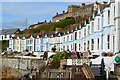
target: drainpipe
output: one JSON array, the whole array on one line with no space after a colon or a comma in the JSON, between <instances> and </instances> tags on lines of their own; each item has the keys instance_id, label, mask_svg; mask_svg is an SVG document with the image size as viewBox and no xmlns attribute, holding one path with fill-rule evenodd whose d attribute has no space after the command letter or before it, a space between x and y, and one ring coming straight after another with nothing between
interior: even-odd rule
<instances>
[{"instance_id":1,"label":"drainpipe","mask_svg":"<svg viewBox=\"0 0 120 80\"><path fill-rule=\"evenodd\" d=\"M109 80L109 71L107 66L106 71L106 79Z\"/></svg>"}]
</instances>

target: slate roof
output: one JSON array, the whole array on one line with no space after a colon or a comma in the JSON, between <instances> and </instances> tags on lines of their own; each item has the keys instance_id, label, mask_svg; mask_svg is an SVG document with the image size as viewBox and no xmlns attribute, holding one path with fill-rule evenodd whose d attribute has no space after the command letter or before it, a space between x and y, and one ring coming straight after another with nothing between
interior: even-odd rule
<instances>
[{"instance_id":1,"label":"slate roof","mask_svg":"<svg viewBox=\"0 0 120 80\"><path fill-rule=\"evenodd\" d=\"M61 32L59 32L56 33L56 31L50 31L52 32L48 32L47 35L48 37L52 37L50 36L53 35L53 37L58 37L60 33L61 37L63 34L62 30Z\"/></svg>"},{"instance_id":2,"label":"slate roof","mask_svg":"<svg viewBox=\"0 0 120 80\"><path fill-rule=\"evenodd\" d=\"M0 34L7 34L5 35L10 34L14 34L18 31L20 31L20 29L16 28L12 29L4 29L0 30Z\"/></svg>"},{"instance_id":3,"label":"slate roof","mask_svg":"<svg viewBox=\"0 0 120 80\"><path fill-rule=\"evenodd\" d=\"M100 7L100 12L108 5L99 5Z\"/></svg>"},{"instance_id":4,"label":"slate roof","mask_svg":"<svg viewBox=\"0 0 120 80\"><path fill-rule=\"evenodd\" d=\"M64 14L62 12L61 14L56 15L52 18L63 16Z\"/></svg>"}]
</instances>

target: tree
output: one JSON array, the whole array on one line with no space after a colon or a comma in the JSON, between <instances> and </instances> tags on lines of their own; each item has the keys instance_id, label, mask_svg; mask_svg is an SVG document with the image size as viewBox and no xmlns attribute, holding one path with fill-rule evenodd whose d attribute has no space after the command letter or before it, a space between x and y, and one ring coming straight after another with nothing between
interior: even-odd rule
<instances>
[{"instance_id":1,"label":"tree","mask_svg":"<svg viewBox=\"0 0 120 80\"><path fill-rule=\"evenodd\" d=\"M52 49L53 53L54 52L56 51L56 47L55 45Z\"/></svg>"},{"instance_id":2,"label":"tree","mask_svg":"<svg viewBox=\"0 0 120 80\"><path fill-rule=\"evenodd\" d=\"M1 42L0 40L0 44L3 46L0 47L2 50L3 51L7 50L7 48L9 45L9 41L7 40L2 40Z\"/></svg>"},{"instance_id":3,"label":"tree","mask_svg":"<svg viewBox=\"0 0 120 80\"><path fill-rule=\"evenodd\" d=\"M49 68L50 67L52 69L58 69L60 66L60 60L53 60L50 64Z\"/></svg>"},{"instance_id":4,"label":"tree","mask_svg":"<svg viewBox=\"0 0 120 80\"><path fill-rule=\"evenodd\" d=\"M50 68L53 69L58 69L60 67L60 63L61 57L60 53L58 53L53 56L53 60L50 64Z\"/></svg>"},{"instance_id":5,"label":"tree","mask_svg":"<svg viewBox=\"0 0 120 80\"><path fill-rule=\"evenodd\" d=\"M44 58L43 59L47 60L48 56L48 52L44 52L44 53L45 54L40 56Z\"/></svg>"}]
</instances>

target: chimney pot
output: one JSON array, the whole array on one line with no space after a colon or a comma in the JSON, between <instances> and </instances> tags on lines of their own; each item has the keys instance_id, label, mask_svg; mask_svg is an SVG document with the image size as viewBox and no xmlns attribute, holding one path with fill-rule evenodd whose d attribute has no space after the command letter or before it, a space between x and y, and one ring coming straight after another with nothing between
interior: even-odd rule
<instances>
[{"instance_id":1,"label":"chimney pot","mask_svg":"<svg viewBox=\"0 0 120 80\"><path fill-rule=\"evenodd\" d=\"M55 14L58 15L58 12Z\"/></svg>"},{"instance_id":2,"label":"chimney pot","mask_svg":"<svg viewBox=\"0 0 120 80\"><path fill-rule=\"evenodd\" d=\"M65 12L66 11L63 11L63 15Z\"/></svg>"},{"instance_id":3,"label":"chimney pot","mask_svg":"<svg viewBox=\"0 0 120 80\"><path fill-rule=\"evenodd\" d=\"M82 3L82 6L86 4L84 3Z\"/></svg>"}]
</instances>

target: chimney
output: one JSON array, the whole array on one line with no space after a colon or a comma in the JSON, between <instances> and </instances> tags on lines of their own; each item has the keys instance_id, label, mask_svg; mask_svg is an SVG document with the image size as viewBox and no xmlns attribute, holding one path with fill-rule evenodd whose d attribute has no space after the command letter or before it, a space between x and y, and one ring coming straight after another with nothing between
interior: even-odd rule
<instances>
[{"instance_id":1,"label":"chimney","mask_svg":"<svg viewBox=\"0 0 120 80\"><path fill-rule=\"evenodd\" d=\"M48 22L46 20L43 22Z\"/></svg>"},{"instance_id":2,"label":"chimney","mask_svg":"<svg viewBox=\"0 0 120 80\"><path fill-rule=\"evenodd\" d=\"M58 15L58 12L55 14Z\"/></svg>"},{"instance_id":3,"label":"chimney","mask_svg":"<svg viewBox=\"0 0 120 80\"><path fill-rule=\"evenodd\" d=\"M86 5L84 4L86 3L82 3L82 6Z\"/></svg>"},{"instance_id":4,"label":"chimney","mask_svg":"<svg viewBox=\"0 0 120 80\"><path fill-rule=\"evenodd\" d=\"M63 14L65 14L65 11L63 11Z\"/></svg>"}]
</instances>

